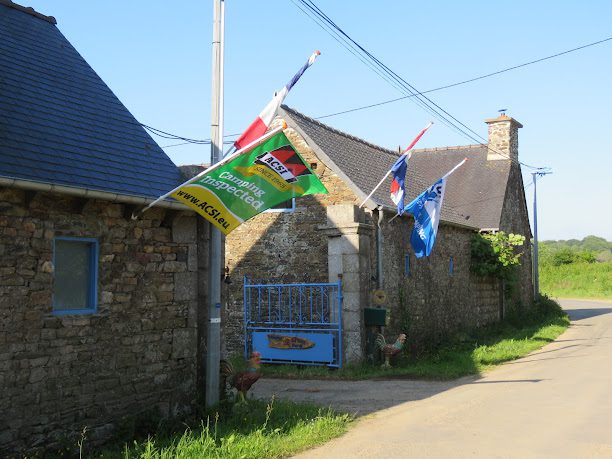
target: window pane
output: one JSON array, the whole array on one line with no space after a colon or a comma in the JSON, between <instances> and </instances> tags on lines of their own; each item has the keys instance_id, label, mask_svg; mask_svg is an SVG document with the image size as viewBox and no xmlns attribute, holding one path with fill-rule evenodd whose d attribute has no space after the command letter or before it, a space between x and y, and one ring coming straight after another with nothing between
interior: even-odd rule
<instances>
[{"instance_id":1,"label":"window pane","mask_svg":"<svg viewBox=\"0 0 612 459\"><path fill-rule=\"evenodd\" d=\"M89 301L90 296L89 291L91 283L91 250L92 244L88 242L61 240L56 240L55 249L55 282L54 309L59 310L88 309L92 307Z\"/></svg>"},{"instance_id":2,"label":"window pane","mask_svg":"<svg viewBox=\"0 0 612 459\"><path fill-rule=\"evenodd\" d=\"M292 209L293 207L293 199L291 199L280 203L276 205L271 207L270 209Z\"/></svg>"}]
</instances>

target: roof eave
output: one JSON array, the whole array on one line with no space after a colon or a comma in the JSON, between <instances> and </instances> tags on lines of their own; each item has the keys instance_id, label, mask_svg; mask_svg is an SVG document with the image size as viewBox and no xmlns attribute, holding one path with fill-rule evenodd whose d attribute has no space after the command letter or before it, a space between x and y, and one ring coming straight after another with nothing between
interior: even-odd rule
<instances>
[{"instance_id":1,"label":"roof eave","mask_svg":"<svg viewBox=\"0 0 612 459\"><path fill-rule=\"evenodd\" d=\"M112 202L137 205L148 205L156 199L142 196L129 195L85 188L54 184L52 183L19 179L20 178L4 177L0 176L0 186L16 188L33 191L52 192L77 197L102 200ZM160 207L178 210L192 210L187 206L178 202L164 200L155 205Z\"/></svg>"}]
</instances>

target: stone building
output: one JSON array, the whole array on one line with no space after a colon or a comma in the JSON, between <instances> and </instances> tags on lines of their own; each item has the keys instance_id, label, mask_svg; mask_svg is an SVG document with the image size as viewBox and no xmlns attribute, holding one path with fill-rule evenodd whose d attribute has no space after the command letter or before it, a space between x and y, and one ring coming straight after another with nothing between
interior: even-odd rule
<instances>
[{"instance_id":1,"label":"stone building","mask_svg":"<svg viewBox=\"0 0 612 459\"><path fill-rule=\"evenodd\" d=\"M203 341L197 325L206 319L198 316L198 306L206 295L206 256L209 226L181 204L165 201L133 220L131 214L183 181L177 168L54 25L56 20L6 0L0 2L0 457L23 451L56 446L88 427L87 444L109 437L117 426L141 416L173 416L191 409L201 375L199 343Z\"/></svg>"},{"instance_id":2,"label":"stone building","mask_svg":"<svg viewBox=\"0 0 612 459\"><path fill-rule=\"evenodd\" d=\"M532 304L531 256L529 245L531 235L518 156L518 121L506 116L485 121L489 126L489 144L415 150L409 162L407 181L407 204L464 158L469 160L448 179L436 244L430 257L417 259L409 243L413 220L408 214L390 221L397 211L389 196L390 179L359 209L360 204L390 168L400 154L334 129L284 106L278 116L288 123L288 137L329 190L329 194L301 197L285 209L261 214L236 229L226 238L226 261L232 282L227 287L225 315L225 343L227 353L239 352L244 347L242 276L264 283L321 282L335 281L341 274L343 285L343 361L354 362L363 359L365 345L364 308L373 307L373 292L383 290L386 298L384 305L388 312L387 339L400 332L408 333L410 347L415 351L461 329L483 325L500 320L505 306L497 279L478 277L470 273L470 240L479 231L505 231L524 235L527 241L523 251L518 294L512 301L526 306Z\"/></svg>"}]
</instances>

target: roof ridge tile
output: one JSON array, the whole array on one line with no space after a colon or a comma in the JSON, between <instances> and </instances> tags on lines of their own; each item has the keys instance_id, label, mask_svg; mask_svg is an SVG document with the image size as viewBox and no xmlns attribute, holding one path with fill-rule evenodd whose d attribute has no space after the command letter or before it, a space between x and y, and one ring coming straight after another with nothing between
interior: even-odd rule
<instances>
[{"instance_id":1,"label":"roof ridge tile","mask_svg":"<svg viewBox=\"0 0 612 459\"><path fill-rule=\"evenodd\" d=\"M0 4L17 10L33 16L55 25L57 24L57 20L53 16L49 16L41 14L31 7L26 7L22 5L15 3L11 0L0 0Z\"/></svg>"},{"instance_id":2,"label":"roof ridge tile","mask_svg":"<svg viewBox=\"0 0 612 459\"><path fill-rule=\"evenodd\" d=\"M397 151L389 149L373 143L353 135L337 129L330 126L304 114L283 104L281 107L288 112L293 115L298 116L308 121L316 124L323 128L347 138L351 139L368 146L384 152L393 154L397 157Z\"/></svg>"}]
</instances>

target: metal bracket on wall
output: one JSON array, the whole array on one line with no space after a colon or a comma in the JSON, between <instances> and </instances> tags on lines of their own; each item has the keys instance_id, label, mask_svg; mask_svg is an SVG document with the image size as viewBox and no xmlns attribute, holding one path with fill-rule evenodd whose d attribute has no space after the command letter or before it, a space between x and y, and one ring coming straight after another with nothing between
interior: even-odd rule
<instances>
[{"instance_id":1,"label":"metal bracket on wall","mask_svg":"<svg viewBox=\"0 0 612 459\"><path fill-rule=\"evenodd\" d=\"M139 208L140 207L136 205L126 204L124 206L123 213L123 217L128 220L132 220L132 216Z\"/></svg>"}]
</instances>

